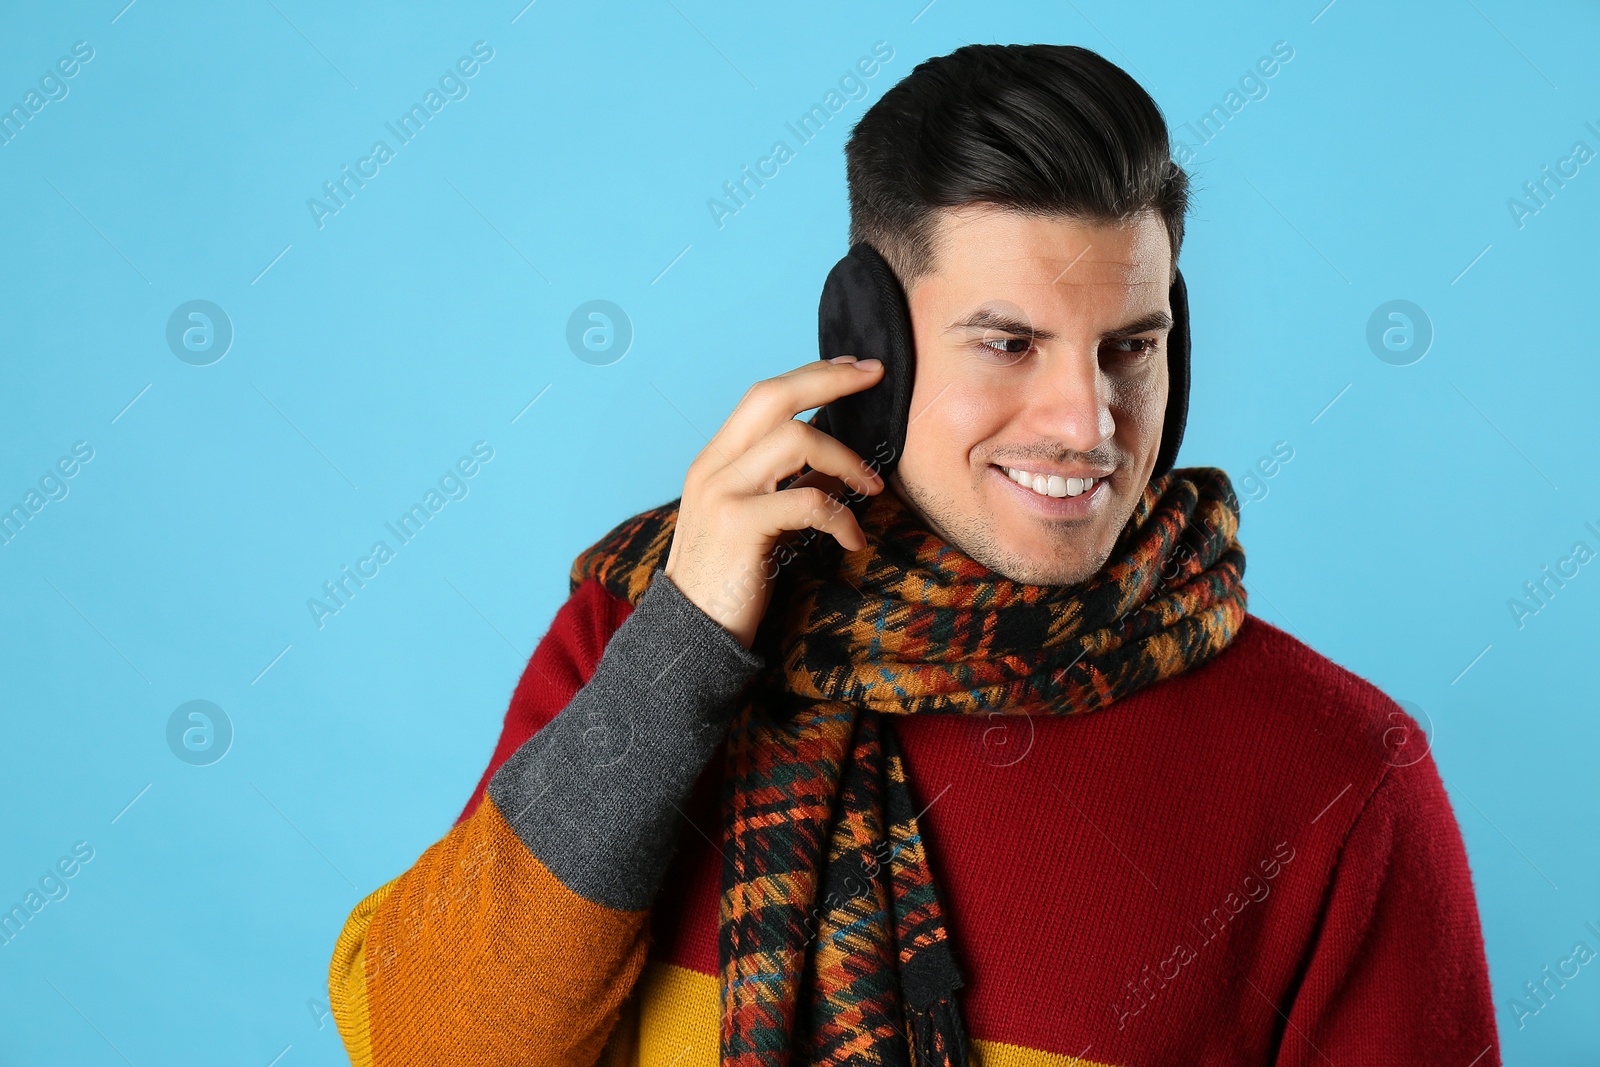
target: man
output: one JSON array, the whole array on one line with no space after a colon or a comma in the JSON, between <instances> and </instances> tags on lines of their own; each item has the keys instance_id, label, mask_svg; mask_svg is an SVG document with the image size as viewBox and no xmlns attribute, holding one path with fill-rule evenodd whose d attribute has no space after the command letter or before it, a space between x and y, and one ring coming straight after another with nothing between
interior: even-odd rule
<instances>
[{"instance_id":1,"label":"man","mask_svg":"<svg viewBox=\"0 0 1600 1067\"><path fill-rule=\"evenodd\" d=\"M351 913L330 966L331 1004L355 1064L1353 1064L1498 1064L1499 1056L1476 906L1458 826L1420 731L1390 698L1246 611L1236 497L1220 469L1162 468L1175 276L1188 192L1154 101L1118 67L1078 47L975 45L923 63L864 115L847 144L852 239L877 249L907 293L916 363L903 451L888 477L798 414L870 388L885 372L872 353L810 364L754 385L688 471L681 499L625 521L574 563L572 595L527 665L484 778L451 832Z\"/></svg>"}]
</instances>

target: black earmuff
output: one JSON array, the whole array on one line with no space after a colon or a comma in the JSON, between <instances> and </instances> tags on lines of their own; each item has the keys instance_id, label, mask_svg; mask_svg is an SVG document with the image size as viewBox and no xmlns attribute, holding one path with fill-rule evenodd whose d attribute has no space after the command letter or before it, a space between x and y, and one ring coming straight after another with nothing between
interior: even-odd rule
<instances>
[{"instance_id":1,"label":"black earmuff","mask_svg":"<svg viewBox=\"0 0 1600 1067\"><path fill-rule=\"evenodd\" d=\"M890 266L870 244L861 241L831 269L824 284L819 310L819 347L822 360L848 354L860 359L879 358L885 365L884 377L872 388L834 400L819 411L813 424L848 446L885 477L894 469L903 450L909 417L914 368L914 351L907 299Z\"/></svg>"},{"instance_id":2,"label":"black earmuff","mask_svg":"<svg viewBox=\"0 0 1600 1067\"><path fill-rule=\"evenodd\" d=\"M1174 270L1175 278L1168 292L1173 322L1167 341L1169 388L1160 448L1151 478L1159 478L1172 470L1185 431L1190 392L1190 326L1186 285L1180 270Z\"/></svg>"},{"instance_id":3,"label":"black earmuff","mask_svg":"<svg viewBox=\"0 0 1600 1067\"><path fill-rule=\"evenodd\" d=\"M915 364L911 324L906 297L890 266L869 243L859 242L828 272L819 306L819 347L822 360L848 354L862 359L878 358L884 362L885 374L875 387L836 399L818 411L812 424L840 440L886 477L894 469L904 449ZM1169 392L1161 444L1152 478L1172 470L1184 432L1189 398L1190 331L1186 287L1180 270L1168 293L1174 322L1168 337Z\"/></svg>"}]
</instances>

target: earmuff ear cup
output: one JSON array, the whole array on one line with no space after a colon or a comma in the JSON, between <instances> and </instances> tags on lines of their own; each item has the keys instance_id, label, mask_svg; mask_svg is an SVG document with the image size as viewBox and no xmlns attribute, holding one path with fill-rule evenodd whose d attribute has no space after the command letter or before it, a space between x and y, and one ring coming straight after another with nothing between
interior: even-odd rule
<instances>
[{"instance_id":1,"label":"earmuff ear cup","mask_svg":"<svg viewBox=\"0 0 1600 1067\"><path fill-rule=\"evenodd\" d=\"M1189 312L1185 282L1179 270L1168 294L1174 323L1167 339L1167 357L1169 376L1169 393L1165 412L1161 445L1151 478L1161 477L1173 468L1184 433L1189 403L1190 377L1190 337Z\"/></svg>"},{"instance_id":2,"label":"earmuff ear cup","mask_svg":"<svg viewBox=\"0 0 1600 1067\"><path fill-rule=\"evenodd\" d=\"M886 477L897 464L903 450L909 420L915 355L907 299L891 267L869 243L859 242L832 268L825 282L819 307L819 357L825 360L848 354L860 359L879 358L886 370L877 385L826 404L812 421L814 425L843 442Z\"/></svg>"}]
</instances>

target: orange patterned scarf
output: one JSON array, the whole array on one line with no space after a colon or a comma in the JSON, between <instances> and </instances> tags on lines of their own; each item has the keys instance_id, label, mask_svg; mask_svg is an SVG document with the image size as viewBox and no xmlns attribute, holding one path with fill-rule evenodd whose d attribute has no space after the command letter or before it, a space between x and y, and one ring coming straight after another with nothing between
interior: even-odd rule
<instances>
[{"instance_id":1,"label":"orange patterned scarf","mask_svg":"<svg viewBox=\"0 0 1600 1067\"><path fill-rule=\"evenodd\" d=\"M816 537L781 571L755 646L768 666L748 688L729 728L723 780L724 865L719 930L723 1064L738 1067L786 1067L790 1064L966 1064L967 1042L956 993L962 983L910 784L887 714L1056 715L1088 713L1211 659L1232 640L1247 613L1238 501L1220 468L1178 468L1149 483L1102 570L1080 586L1031 586L999 576L929 531L891 489L867 501L860 512L867 548L847 553L830 538ZM677 512L676 500L626 521L576 560L572 582L596 578L613 593L636 604L667 555Z\"/></svg>"}]
</instances>

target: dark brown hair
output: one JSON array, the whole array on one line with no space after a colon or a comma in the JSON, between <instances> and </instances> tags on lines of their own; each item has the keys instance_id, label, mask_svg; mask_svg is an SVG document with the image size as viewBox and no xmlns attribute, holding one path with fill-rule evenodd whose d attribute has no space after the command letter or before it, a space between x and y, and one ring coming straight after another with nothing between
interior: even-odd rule
<instances>
[{"instance_id":1,"label":"dark brown hair","mask_svg":"<svg viewBox=\"0 0 1600 1067\"><path fill-rule=\"evenodd\" d=\"M853 244L867 240L885 257L906 289L935 268L936 209L987 202L1031 214L1068 216L1096 222L1119 222L1148 208L1158 212L1168 230L1175 271L1189 199L1189 176L1171 157L1166 121L1152 98L1130 75L1095 52L1078 46L973 44L922 62L888 91L859 119L845 146Z\"/></svg>"}]
</instances>

